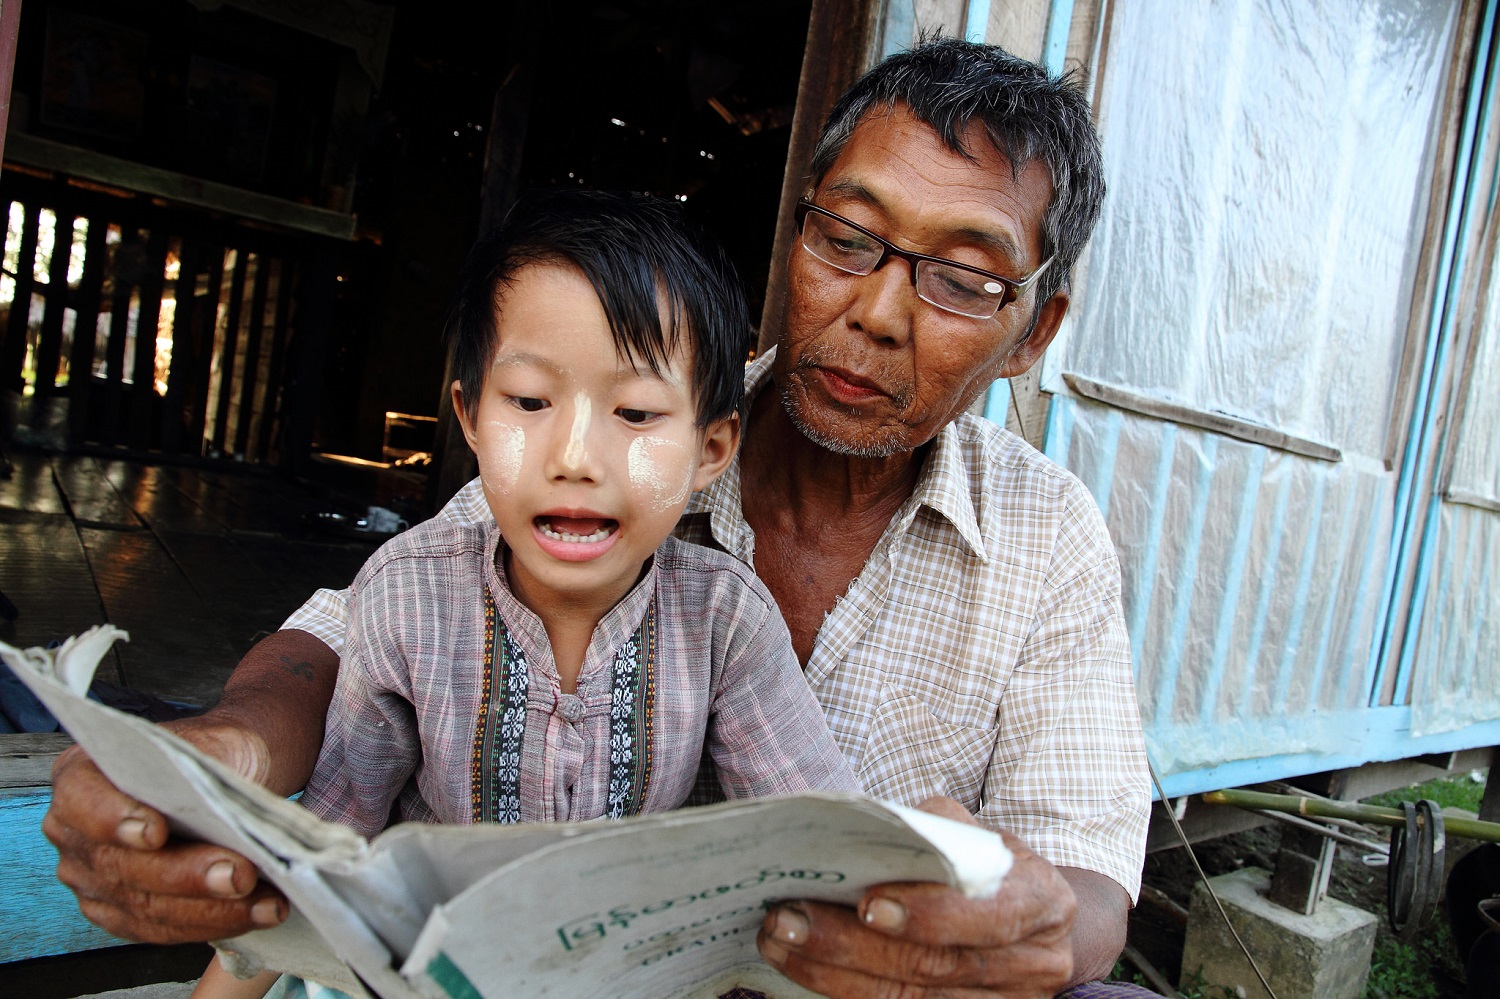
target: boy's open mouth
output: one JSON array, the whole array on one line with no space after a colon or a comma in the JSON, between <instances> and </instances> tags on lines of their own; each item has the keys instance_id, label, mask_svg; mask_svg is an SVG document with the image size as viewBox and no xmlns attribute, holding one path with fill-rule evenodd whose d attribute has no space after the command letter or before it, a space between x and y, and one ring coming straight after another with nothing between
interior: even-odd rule
<instances>
[{"instance_id":1,"label":"boy's open mouth","mask_svg":"<svg viewBox=\"0 0 1500 999\"><path fill-rule=\"evenodd\" d=\"M618 521L604 518L571 518L555 516L544 516L535 518L535 523L542 534L549 538L567 543L593 543L605 540L618 529Z\"/></svg>"}]
</instances>

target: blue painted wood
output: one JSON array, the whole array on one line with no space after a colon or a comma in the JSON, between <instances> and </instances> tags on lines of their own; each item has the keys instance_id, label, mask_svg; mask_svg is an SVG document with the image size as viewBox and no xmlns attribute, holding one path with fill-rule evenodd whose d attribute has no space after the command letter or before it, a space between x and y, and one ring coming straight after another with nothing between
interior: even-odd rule
<instances>
[{"instance_id":1,"label":"blue painted wood","mask_svg":"<svg viewBox=\"0 0 1500 999\"><path fill-rule=\"evenodd\" d=\"M1106 417L1104 434L1100 442L1100 453L1092 480L1088 484L1103 517L1107 518L1118 449L1118 442L1123 422L1123 412L1113 409Z\"/></svg>"},{"instance_id":2,"label":"blue painted wood","mask_svg":"<svg viewBox=\"0 0 1500 999\"><path fill-rule=\"evenodd\" d=\"M1219 442L1218 435L1208 434L1202 438L1202 455L1194 487L1193 503L1187 527L1185 550L1177 570L1178 578L1170 629L1159 681L1156 717L1161 721L1170 723L1176 703L1176 695L1183 662L1191 609L1195 592L1204 529L1216 466Z\"/></svg>"},{"instance_id":3,"label":"blue painted wood","mask_svg":"<svg viewBox=\"0 0 1500 999\"><path fill-rule=\"evenodd\" d=\"M1277 676L1272 703L1273 710L1282 710L1286 704L1296 660L1301 644L1301 633L1305 621L1314 567L1322 553L1318 543L1322 524L1327 478L1321 475L1316 478L1313 497L1308 510L1298 512L1309 520L1309 533L1304 543L1293 607L1283 648L1282 660Z\"/></svg>"},{"instance_id":4,"label":"blue painted wood","mask_svg":"<svg viewBox=\"0 0 1500 999\"><path fill-rule=\"evenodd\" d=\"M1410 735L1410 708L1405 706L1358 709L1348 713L1351 719L1363 719L1363 731L1356 750L1336 753L1303 753L1229 762L1220 766L1193 770L1167 776L1162 782L1169 798L1299 775L1358 766L1364 763L1406 759L1432 753L1443 753L1483 746L1500 744L1500 720L1484 722L1453 731L1418 737Z\"/></svg>"},{"instance_id":5,"label":"blue painted wood","mask_svg":"<svg viewBox=\"0 0 1500 999\"><path fill-rule=\"evenodd\" d=\"M24 789L0 793L0 839L6 861L0 865L0 899L4 899L9 915L0 928L0 962L4 962L118 946L125 942L90 924L80 913L74 895L56 880L57 853L41 834L41 822L51 797L49 789Z\"/></svg>"},{"instance_id":6,"label":"blue painted wood","mask_svg":"<svg viewBox=\"0 0 1500 999\"><path fill-rule=\"evenodd\" d=\"M1335 594L1328 594L1318 633L1318 650L1312 675L1307 689L1310 703L1315 705L1322 702L1321 694L1332 636L1335 626L1335 610L1339 606ZM1340 581L1344 579L1344 567L1350 547L1355 524L1354 510L1357 491L1351 485L1346 491L1340 517L1339 541L1333 549L1335 562L1330 578Z\"/></svg>"},{"instance_id":7,"label":"blue painted wood","mask_svg":"<svg viewBox=\"0 0 1500 999\"><path fill-rule=\"evenodd\" d=\"M1264 565L1268 567L1262 578L1249 640L1247 644L1246 667L1237 703L1238 710L1248 712L1252 706L1254 693L1254 681L1257 675L1256 665L1260 660L1260 650L1269 617L1272 596L1277 577L1275 570L1284 536L1292 482L1291 475L1283 475L1277 494L1271 522L1271 533Z\"/></svg>"},{"instance_id":8,"label":"blue painted wood","mask_svg":"<svg viewBox=\"0 0 1500 999\"><path fill-rule=\"evenodd\" d=\"M1267 451L1258 447L1252 450L1227 572L1226 586L1215 633L1212 655L1200 705L1200 720L1206 724L1217 714L1219 693L1222 688L1240 595L1246 571L1250 544L1258 503Z\"/></svg>"},{"instance_id":9,"label":"blue painted wood","mask_svg":"<svg viewBox=\"0 0 1500 999\"><path fill-rule=\"evenodd\" d=\"M1072 436L1076 418L1076 410L1074 406L1069 405L1055 408L1055 418L1050 413L1043 447L1044 453L1066 467L1070 464L1068 460L1071 449Z\"/></svg>"},{"instance_id":10,"label":"blue painted wood","mask_svg":"<svg viewBox=\"0 0 1500 999\"><path fill-rule=\"evenodd\" d=\"M992 383L987 394L984 416L998 426L1004 427L1011 397L1009 380L1001 378Z\"/></svg>"},{"instance_id":11,"label":"blue painted wood","mask_svg":"<svg viewBox=\"0 0 1500 999\"><path fill-rule=\"evenodd\" d=\"M989 0L969 0L966 11L964 39L971 42L985 42L991 4Z\"/></svg>"},{"instance_id":12,"label":"blue painted wood","mask_svg":"<svg viewBox=\"0 0 1500 999\"><path fill-rule=\"evenodd\" d=\"M1160 452L1150 506L1151 521L1146 534L1147 539L1140 576L1142 592L1138 593L1132 616L1128 626L1132 650L1132 658L1138 678L1142 667L1142 643L1150 608L1156 575L1175 450L1177 426L1169 423L1164 426L1160 444Z\"/></svg>"},{"instance_id":13,"label":"blue painted wood","mask_svg":"<svg viewBox=\"0 0 1500 999\"><path fill-rule=\"evenodd\" d=\"M1478 206L1471 193L1479 163L1474 149L1486 134L1495 95L1495 79L1489 62L1497 12L1496 0L1487 2L1467 98L1457 162L1468 167L1456 172L1446 215L1439 271L1426 337L1421 374L1416 383L1416 398L1411 412L1396 493L1396 511L1377 630L1378 639L1371 652L1374 677L1370 705L1378 705L1387 672L1394 664L1399 671L1404 651L1392 648L1397 628L1406 621L1403 646L1413 646L1419 627L1420 604L1413 600L1396 605L1401 585L1415 559L1420 576L1434 539L1421 530L1418 491L1426 487L1435 449L1430 440L1442 415L1430 402L1446 367L1448 347L1459 292L1458 285L1467 260L1463 249ZM1404 700L1404 683L1398 671L1397 685L1403 688L1395 702Z\"/></svg>"},{"instance_id":14,"label":"blue painted wood","mask_svg":"<svg viewBox=\"0 0 1500 999\"><path fill-rule=\"evenodd\" d=\"M1073 0L1052 0L1043 46L1042 61L1050 74L1059 75L1064 72L1067 42L1075 4Z\"/></svg>"},{"instance_id":15,"label":"blue painted wood","mask_svg":"<svg viewBox=\"0 0 1500 999\"><path fill-rule=\"evenodd\" d=\"M1417 573L1410 602L1410 618L1402 643L1397 668L1393 704L1408 704L1412 669L1419 643L1423 614L1426 607L1432 567L1438 545L1441 499L1435 495L1429 499L1427 513L1420 532L1422 539L1417 558Z\"/></svg>"},{"instance_id":16,"label":"blue painted wood","mask_svg":"<svg viewBox=\"0 0 1500 999\"><path fill-rule=\"evenodd\" d=\"M1357 643L1349 640L1340 670L1340 703L1354 703L1356 694L1362 703L1371 704L1378 698L1378 692L1371 691L1375 680L1374 661L1368 656L1358 662L1356 655ZM1369 531L1366 541L1364 558L1357 587L1362 607L1379 596L1373 589L1382 586L1382 580L1377 577L1375 571L1383 538L1380 518L1370 513L1369 518ZM1377 622L1379 612L1377 604Z\"/></svg>"}]
</instances>

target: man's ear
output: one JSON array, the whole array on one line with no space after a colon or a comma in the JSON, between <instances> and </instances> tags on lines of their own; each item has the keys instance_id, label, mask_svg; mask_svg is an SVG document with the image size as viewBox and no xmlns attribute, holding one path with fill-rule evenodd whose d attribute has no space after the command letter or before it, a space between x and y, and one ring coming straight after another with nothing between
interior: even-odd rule
<instances>
[{"instance_id":1,"label":"man's ear","mask_svg":"<svg viewBox=\"0 0 1500 999\"><path fill-rule=\"evenodd\" d=\"M695 491L701 490L713 482L730 464L737 450L741 434L740 414L736 413L729 417L715 422L702 432L699 464L694 474L691 489Z\"/></svg>"},{"instance_id":2,"label":"man's ear","mask_svg":"<svg viewBox=\"0 0 1500 999\"><path fill-rule=\"evenodd\" d=\"M451 396L453 409L471 451L478 453L477 443L472 422L464 402L461 382L455 378L451 386Z\"/></svg>"},{"instance_id":3,"label":"man's ear","mask_svg":"<svg viewBox=\"0 0 1500 999\"><path fill-rule=\"evenodd\" d=\"M1027 371L1041 358L1056 335L1069 306L1069 293L1065 290L1060 290L1041 306L1030 334L1017 345L1003 364L999 377L1006 378L1015 377Z\"/></svg>"}]
</instances>

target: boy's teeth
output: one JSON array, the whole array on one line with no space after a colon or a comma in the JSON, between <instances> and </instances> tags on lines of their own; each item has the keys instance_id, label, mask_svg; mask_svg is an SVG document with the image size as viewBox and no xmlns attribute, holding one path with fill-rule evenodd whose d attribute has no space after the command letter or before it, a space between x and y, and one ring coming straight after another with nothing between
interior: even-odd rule
<instances>
[{"instance_id":1,"label":"boy's teeth","mask_svg":"<svg viewBox=\"0 0 1500 999\"><path fill-rule=\"evenodd\" d=\"M539 524L542 533L549 538L567 543L588 543L601 541L609 537L611 530L608 526L601 526L590 534L582 535L570 532L555 530L549 521L543 520Z\"/></svg>"}]
</instances>

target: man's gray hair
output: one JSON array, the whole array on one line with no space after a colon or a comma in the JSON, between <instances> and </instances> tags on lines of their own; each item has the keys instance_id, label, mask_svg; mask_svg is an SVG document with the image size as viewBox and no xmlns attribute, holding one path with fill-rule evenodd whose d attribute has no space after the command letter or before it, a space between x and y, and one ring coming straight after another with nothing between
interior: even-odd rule
<instances>
[{"instance_id":1,"label":"man's gray hair","mask_svg":"<svg viewBox=\"0 0 1500 999\"><path fill-rule=\"evenodd\" d=\"M995 46L947 38L921 42L911 50L887 58L858 81L833 107L812 156L813 187L822 181L861 122L872 109L891 109L899 103L935 130L949 149L972 159L962 135L972 122L982 123L994 147L1011 161L1014 176L1031 161L1040 161L1050 172L1054 193L1043 219L1043 259L1055 253L1056 263L1037 280L1037 308L1068 284L1072 267L1088 241L1099 214L1105 188L1099 143L1084 88L1071 74L1052 78L1042 66L1016 57Z\"/></svg>"}]
</instances>

